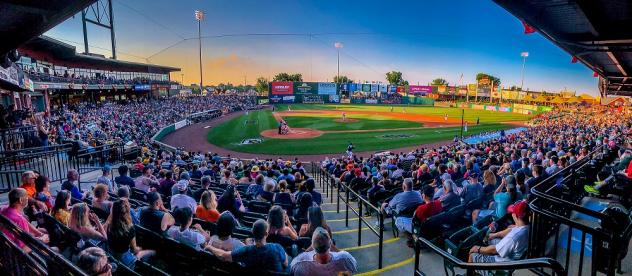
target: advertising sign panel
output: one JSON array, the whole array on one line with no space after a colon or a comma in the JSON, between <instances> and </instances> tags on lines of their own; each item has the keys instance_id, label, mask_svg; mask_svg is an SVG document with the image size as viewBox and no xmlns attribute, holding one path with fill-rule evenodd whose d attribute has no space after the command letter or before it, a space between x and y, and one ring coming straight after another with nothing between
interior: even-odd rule
<instances>
[{"instance_id":1,"label":"advertising sign panel","mask_svg":"<svg viewBox=\"0 0 632 276\"><path fill-rule=\"evenodd\" d=\"M342 99L341 98L340 103L345 104L349 104L351 102L349 98L345 98L347 99Z\"/></svg>"},{"instance_id":2,"label":"advertising sign panel","mask_svg":"<svg viewBox=\"0 0 632 276\"><path fill-rule=\"evenodd\" d=\"M476 92L477 86L476 84L469 84L467 85L468 95L471 96L476 96L477 90Z\"/></svg>"},{"instance_id":3,"label":"advertising sign panel","mask_svg":"<svg viewBox=\"0 0 632 276\"><path fill-rule=\"evenodd\" d=\"M408 93L413 94L420 94L425 95L431 93L432 93L432 86L423 86L415 85L411 85L409 86L410 92Z\"/></svg>"},{"instance_id":4,"label":"advertising sign panel","mask_svg":"<svg viewBox=\"0 0 632 276\"><path fill-rule=\"evenodd\" d=\"M348 86L348 91L353 92L358 91L358 84L354 83L350 83Z\"/></svg>"},{"instance_id":5,"label":"advertising sign panel","mask_svg":"<svg viewBox=\"0 0 632 276\"><path fill-rule=\"evenodd\" d=\"M379 89L379 93L380 92L386 93L387 91L387 85L385 84L380 84L378 88Z\"/></svg>"},{"instance_id":6,"label":"advertising sign panel","mask_svg":"<svg viewBox=\"0 0 632 276\"><path fill-rule=\"evenodd\" d=\"M447 90L447 86L445 85L439 85L437 88L438 93L443 94L445 94Z\"/></svg>"},{"instance_id":7,"label":"advertising sign panel","mask_svg":"<svg viewBox=\"0 0 632 276\"><path fill-rule=\"evenodd\" d=\"M370 104L377 104L378 102L378 100L376 99L367 99L366 98L365 103Z\"/></svg>"},{"instance_id":8,"label":"advertising sign panel","mask_svg":"<svg viewBox=\"0 0 632 276\"><path fill-rule=\"evenodd\" d=\"M271 82L271 94L274 95L292 95L293 93L293 82Z\"/></svg>"},{"instance_id":9,"label":"advertising sign panel","mask_svg":"<svg viewBox=\"0 0 632 276\"><path fill-rule=\"evenodd\" d=\"M319 82L318 85L318 94L325 95L332 95L337 94L336 85L335 83Z\"/></svg>"},{"instance_id":10,"label":"advertising sign panel","mask_svg":"<svg viewBox=\"0 0 632 276\"><path fill-rule=\"evenodd\" d=\"M396 92L403 95L404 94L406 94L406 91L405 86L398 86L397 85Z\"/></svg>"},{"instance_id":11,"label":"advertising sign panel","mask_svg":"<svg viewBox=\"0 0 632 276\"><path fill-rule=\"evenodd\" d=\"M378 86L380 85L376 84L371 84L370 92L374 93L378 92Z\"/></svg>"},{"instance_id":12,"label":"advertising sign panel","mask_svg":"<svg viewBox=\"0 0 632 276\"><path fill-rule=\"evenodd\" d=\"M397 92L397 89L398 87L394 85L390 85L389 87L389 91L388 93L392 94Z\"/></svg>"},{"instance_id":13,"label":"advertising sign panel","mask_svg":"<svg viewBox=\"0 0 632 276\"><path fill-rule=\"evenodd\" d=\"M365 84L367 83L363 84L362 85L362 91L367 93L370 92L371 92L371 84Z\"/></svg>"},{"instance_id":14,"label":"advertising sign panel","mask_svg":"<svg viewBox=\"0 0 632 276\"><path fill-rule=\"evenodd\" d=\"M147 91L151 90L151 86L146 84L147 85L135 85L134 88L135 91Z\"/></svg>"},{"instance_id":15,"label":"advertising sign panel","mask_svg":"<svg viewBox=\"0 0 632 276\"><path fill-rule=\"evenodd\" d=\"M329 95L329 102L335 103L339 103L340 102L340 98L339 95Z\"/></svg>"},{"instance_id":16,"label":"advertising sign panel","mask_svg":"<svg viewBox=\"0 0 632 276\"><path fill-rule=\"evenodd\" d=\"M269 99L270 103L281 103L282 101L282 96L274 95L272 96L270 96Z\"/></svg>"},{"instance_id":17,"label":"advertising sign panel","mask_svg":"<svg viewBox=\"0 0 632 276\"><path fill-rule=\"evenodd\" d=\"M283 99L283 103L294 103L295 101L295 96L283 96L282 99Z\"/></svg>"},{"instance_id":18,"label":"advertising sign panel","mask_svg":"<svg viewBox=\"0 0 632 276\"><path fill-rule=\"evenodd\" d=\"M467 88L461 87L459 88L458 89L458 95L462 96L466 96L468 91L467 92Z\"/></svg>"},{"instance_id":19,"label":"advertising sign panel","mask_svg":"<svg viewBox=\"0 0 632 276\"><path fill-rule=\"evenodd\" d=\"M296 82L294 86L294 94L318 94L318 91L319 83L313 82ZM335 89L335 83L334 85L334 91Z\"/></svg>"}]
</instances>

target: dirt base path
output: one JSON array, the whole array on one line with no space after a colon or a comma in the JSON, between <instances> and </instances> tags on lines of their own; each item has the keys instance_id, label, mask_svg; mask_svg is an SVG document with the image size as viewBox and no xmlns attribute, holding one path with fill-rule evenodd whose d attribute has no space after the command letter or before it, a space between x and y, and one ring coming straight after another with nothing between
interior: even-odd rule
<instances>
[{"instance_id":1,"label":"dirt base path","mask_svg":"<svg viewBox=\"0 0 632 276\"><path fill-rule=\"evenodd\" d=\"M277 158L290 159L297 158L302 161L313 161L318 162L322 161L327 157L339 157L345 154L344 152L327 154L307 155L283 155L246 153L229 150L212 144L207 141L207 134L212 128L222 123L240 116L244 113L243 111L229 114L208 122L199 123L187 126L168 135L163 138L162 142L175 147L181 147L190 152L205 152L217 153L222 156L229 156L247 159L257 158L260 159L270 159ZM451 140L427 144L421 144L417 146L413 146L388 150L395 153L409 152L419 148L431 148L443 146L452 143ZM378 151L358 152L356 155L364 157L368 157Z\"/></svg>"}]
</instances>

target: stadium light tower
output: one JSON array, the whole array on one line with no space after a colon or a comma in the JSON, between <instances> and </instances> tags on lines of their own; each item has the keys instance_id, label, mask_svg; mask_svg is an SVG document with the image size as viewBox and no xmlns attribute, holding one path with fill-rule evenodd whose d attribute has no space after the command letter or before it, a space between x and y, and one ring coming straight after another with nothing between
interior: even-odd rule
<instances>
[{"instance_id":1,"label":"stadium light tower","mask_svg":"<svg viewBox=\"0 0 632 276\"><path fill-rule=\"evenodd\" d=\"M345 46L340 42L336 42L334 45L337 50L337 81L340 82L340 49L341 49Z\"/></svg>"},{"instance_id":2,"label":"stadium light tower","mask_svg":"<svg viewBox=\"0 0 632 276\"><path fill-rule=\"evenodd\" d=\"M521 75L521 84L520 88L522 92L524 80L524 74L526 59L529 55L529 52L521 52L521 56L523 59Z\"/></svg>"},{"instance_id":3,"label":"stadium light tower","mask_svg":"<svg viewBox=\"0 0 632 276\"><path fill-rule=\"evenodd\" d=\"M202 94L203 85L203 81L202 60L202 54L201 33L201 21L203 21L205 16L204 12L199 10L195 10L195 18L198 23L198 32L199 52L199 59L200 79L200 94Z\"/></svg>"}]
</instances>

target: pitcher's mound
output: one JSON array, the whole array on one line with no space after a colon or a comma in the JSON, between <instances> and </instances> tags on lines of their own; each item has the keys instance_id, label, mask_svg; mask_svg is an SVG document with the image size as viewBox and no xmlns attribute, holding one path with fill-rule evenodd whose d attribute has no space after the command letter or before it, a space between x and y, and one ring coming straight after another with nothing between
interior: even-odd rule
<instances>
[{"instance_id":1,"label":"pitcher's mound","mask_svg":"<svg viewBox=\"0 0 632 276\"><path fill-rule=\"evenodd\" d=\"M265 137L279 139L301 139L312 138L322 136L323 132L319 130L307 128L292 128L288 134L282 135L278 134L278 129L273 129L265 130L260 134Z\"/></svg>"},{"instance_id":2,"label":"pitcher's mound","mask_svg":"<svg viewBox=\"0 0 632 276\"><path fill-rule=\"evenodd\" d=\"M337 118L339 119L335 119L334 121L340 123L354 123L359 121L360 120L347 118L343 120L342 118Z\"/></svg>"}]
</instances>

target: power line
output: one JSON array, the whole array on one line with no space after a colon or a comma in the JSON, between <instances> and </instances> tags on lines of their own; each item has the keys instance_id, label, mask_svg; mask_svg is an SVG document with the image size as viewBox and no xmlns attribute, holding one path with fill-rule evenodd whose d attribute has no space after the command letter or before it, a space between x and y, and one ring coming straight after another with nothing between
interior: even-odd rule
<instances>
[{"instance_id":1,"label":"power line","mask_svg":"<svg viewBox=\"0 0 632 276\"><path fill-rule=\"evenodd\" d=\"M147 60L147 58L137 55L125 52L119 50L118 53L129 56L137 58L144 60ZM52 38L70 43L81 46L82 44L78 42L66 39L56 37L52 37ZM95 48L108 51L111 51L111 49L98 46L97 45L89 44L89 46Z\"/></svg>"},{"instance_id":2,"label":"power line","mask_svg":"<svg viewBox=\"0 0 632 276\"><path fill-rule=\"evenodd\" d=\"M176 32L170 28L155 20L151 17L132 7L122 1L118 0L116 0L116 2L140 15L149 21L176 35L177 36L181 39L185 39L185 37Z\"/></svg>"}]
</instances>

